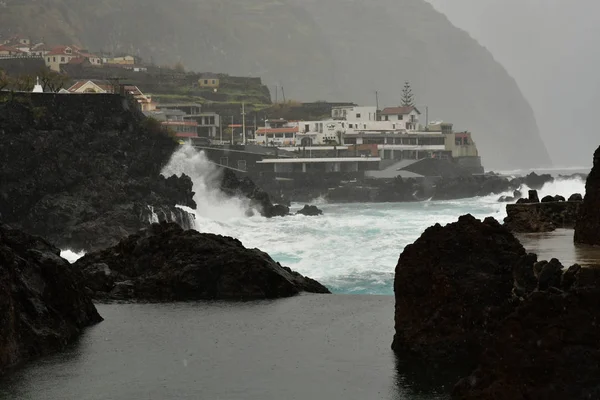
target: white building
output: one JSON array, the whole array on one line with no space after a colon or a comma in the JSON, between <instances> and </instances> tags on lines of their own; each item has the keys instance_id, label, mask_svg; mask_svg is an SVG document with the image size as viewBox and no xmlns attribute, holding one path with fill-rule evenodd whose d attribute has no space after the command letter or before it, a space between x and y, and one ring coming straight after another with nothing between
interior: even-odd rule
<instances>
[{"instance_id":1,"label":"white building","mask_svg":"<svg viewBox=\"0 0 600 400\"><path fill-rule=\"evenodd\" d=\"M362 106L342 106L338 107L332 107L332 118L336 120L341 120L361 122L370 121L377 121L377 108L369 106L364 107Z\"/></svg>"},{"instance_id":2,"label":"white building","mask_svg":"<svg viewBox=\"0 0 600 400\"><path fill-rule=\"evenodd\" d=\"M384 108L380 113L380 120L385 121L395 122L404 126L400 129L404 129L408 131L413 131L418 129L418 125L420 112L416 107L411 106L407 107L392 107Z\"/></svg>"}]
</instances>

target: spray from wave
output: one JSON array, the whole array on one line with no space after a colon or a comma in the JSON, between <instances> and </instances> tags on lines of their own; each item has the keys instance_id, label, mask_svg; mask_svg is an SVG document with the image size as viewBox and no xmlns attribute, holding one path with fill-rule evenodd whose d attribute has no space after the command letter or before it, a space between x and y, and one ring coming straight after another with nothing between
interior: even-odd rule
<instances>
[{"instance_id":1,"label":"spray from wave","mask_svg":"<svg viewBox=\"0 0 600 400\"><path fill-rule=\"evenodd\" d=\"M65 259L70 263L72 264L85 255L85 252L75 252L71 250L61 250L60 255L61 257Z\"/></svg>"},{"instance_id":2,"label":"spray from wave","mask_svg":"<svg viewBox=\"0 0 600 400\"><path fill-rule=\"evenodd\" d=\"M163 169L162 174L166 176L187 174L193 181L194 199L197 205L197 210L192 210L186 207L179 207L196 215L196 228L203 228L206 221L226 222L243 218L247 218L246 213L250 207L250 203L248 199L227 196L220 189L220 184L222 177L222 171L205 156L204 152L197 150L188 144L184 144L172 156L169 162Z\"/></svg>"}]
</instances>

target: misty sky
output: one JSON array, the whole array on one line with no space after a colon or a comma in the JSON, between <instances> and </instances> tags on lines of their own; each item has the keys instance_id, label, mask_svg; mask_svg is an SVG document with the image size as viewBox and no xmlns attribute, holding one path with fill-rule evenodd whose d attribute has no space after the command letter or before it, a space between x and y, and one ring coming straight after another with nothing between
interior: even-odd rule
<instances>
[{"instance_id":1,"label":"misty sky","mask_svg":"<svg viewBox=\"0 0 600 400\"><path fill-rule=\"evenodd\" d=\"M466 31L488 49L516 80L524 94L534 109L541 135L556 166L591 166L593 152L600 144L600 135L598 127L600 120L600 53L598 43L600 36L600 0L427 0L448 17L453 24Z\"/></svg>"}]
</instances>

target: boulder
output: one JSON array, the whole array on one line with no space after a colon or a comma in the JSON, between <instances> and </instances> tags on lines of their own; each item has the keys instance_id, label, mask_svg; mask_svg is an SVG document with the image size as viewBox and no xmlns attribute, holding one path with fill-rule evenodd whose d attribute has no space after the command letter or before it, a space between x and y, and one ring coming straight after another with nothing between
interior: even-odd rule
<instances>
[{"instance_id":1,"label":"boulder","mask_svg":"<svg viewBox=\"0 0 600 400\"><path fill-rule=\"evenodd\" d=\"M313 205L305 205L301 210L297 211L296 215L297 214L308 216L318 216L323 214L323 211L317 207Z\"/></svg>"},{"instance_id":2,"label":"boulder","mask_svg":"<svg viewBox=\"0 0 600 400\"><path fill-rule=\"evenodd\" d=\"M552 202L556 201L554 196L548 195L546 196L544 196L541 200L542 203Z\"/></svg>"},{"instance_id":3,"label":"boulder","mask_svg":"<svg viewBox=\"0 0 600 400\"><path fill-rule=\"evenodd\" d=\"M51 245L43 239L0 225L0 313L2 320L0 327L0 375L5 374L10 368L30 359L63 349L80 335L85 327L103 321L86 292L81 272L59 256L60 250Z\"/></svg>"},{"instance_id":4,"label":"boulder","mask_svg":"<svg viewBox=\"0 0 600 400\"><path fill-rule=\"evenodd\" d=\"M574 241L577 243L593 245L600 245L600 209L598 206L600 203L600 147L595 151L592 169L586 180L586 192L577 220L575 228Z\"/></svg>"},{"instance_id":5,"label":"boulder","mask_svg":"<svg viewBox=\"0 0 600 400\"><path fill-rule=\"evenodd\" d=\"M515 184L528 186L530 189L534 189L539 190L547 183L553 182L554 178L549 174L543 174L539 175L533 172L524 177L520 177L513 180L514 185Z\"/></svg>"},{"instance_id":6,"label":"boulder","mask_svg":"<svg viewBox=\"0 0 600 400\"><path fill-rule=\"evenodd\" d=\"M239 240L218 235L201 233L193 230L184 230L176 224L163 222L150 227L126 238L112 248L86 255L73 264L83 272L87 285L97 299L141 300L156 301L178 301L208 299L258 299L284 297L295 295L302 291L321 293L329 293L327 288L315 281L283 267L267 254L257 249L246 249ZM99 281L107 283L100 286Z\"/></svg>"},{"instance_id":7,"label":"boulder","mask_svg":"<svg viewBox=\"0 0 600 400\"><path fill-rule=\"evenodd\" d=\"M577 193L573 194L568 198L568 201L583 201L583 198L581 194Z\"/></svg>"},{"instance_id":8,"label":"boulder","mask_svg":"<svg viewBox=\"0 0 600 400\"><path fill-rule=\"evenodd\" d=\"M510 302L513 285L513 267L525 253L524 248L512 234L491 217L482 222L469 215L464 215L456 222L443 227L438 224L427 229L415 242L404 249L396 266L394 286L396 304L395 309L395 334L392 348L398 352L409 352L425 357L439 359L451 356L460 358L467 362L473 362L493 331L493 326L512 310Z\"/></svg>"}]
</instances>

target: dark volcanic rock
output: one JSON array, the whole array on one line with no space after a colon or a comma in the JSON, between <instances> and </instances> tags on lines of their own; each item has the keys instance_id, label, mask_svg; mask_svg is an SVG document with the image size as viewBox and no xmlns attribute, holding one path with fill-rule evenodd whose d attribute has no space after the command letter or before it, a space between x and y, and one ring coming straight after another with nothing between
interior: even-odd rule
<instances>
[{"instance_id":1,"label":"dark volcanic rock","mask_svg":"<svg viewBox=\"0 0 600 400\"><path fill-rule=\"evenodd\" d=\"M526 252L517 239L505 228L492 218L488 218L482 222L467 214L459 218L458 222L443 227L438 224L427 229L415 243L406 247L401 255L396 269L394 287L396 301L395 316L395 332L393 349L397 351L407 351L427 357L442 358L449 356L461 356L465 362L473 362L484 344L489 340L494 325L512 310L509 301L513 287L513 267Z\"/></svg>"},{"instance_id":2,"label":"dark volcanic rock","mask_svg":"<svg viewBox=\"0 0 600 400\"><path fill-rule=\"evenodd\" d=\"M303 291L322 293L329 293L327 288L315 281L285 268L271 259L269 255L257 249L246 249L241 242L233 238L210 234L199 233L193 230L185 230L173 223L154 224L122 241L114 247L84 256L74 265L83 271L88 285L98 299L113 299L163 301L206 299L248 299L273 298L291 296Z\"/></svg>"},{"instance_id":3,"label":"dark volcanic rock","mask_svg":"<svg viewBox=\"0 0 600 400\"><path fill-rule=\"evenodd\" d=\"M582 206L580 210L575 228L574 241L578 243L593 245L600 245L600 154L600 146L595 152L593 162L593 167L586 181L586 191Z\"/></svg>"},{"instance_id":4,"label":"dark volcanic rock","mask_svg":"<svg viewBox=\"0 0 600 400\"><path fill-rule=\"evenodd\" d=\"M296 215L297 214L299 214L307 216L318 216L323 214L323 211L317 207L313 205L305 205L301 210L297 211Z\"/></svg>"},{"instance_id":5,"label":"dark volcanic rock","mask_svg":"<svg viewBox=\"0 0 600 400\"><path fill-rule=\"evenodd\" d=\"M174 206L183 205L195 208L191 180L188 176L164 178L159 174L178 144L155 123L144 118L127 99L118 95L90 94L71 96L47 94L19 94L12 100L0 103L0 211L5 223L30 233L40 235L59 247L87 251L106 247L149 224L152 219L175 221L184 225L190 225L190 216Z\"/></svg>"},{"instance_id":6,"label":"dark volcanic rock","mask_svg":"<svg viewBox=\"0 0 600 400\"><path fill-rule=\"evenodd\" d=\"M557 201L551 196L546 196L552 201L544 201L546 197L539 203L520 203L507 205L507 216L504 220L504 225L510 230L514 232L524 233L545 232L553 231L558 228L567 228L572 229L575 225L578 213L581 206L581 202L573 202Z\"/></svg>"},{"instance_id":7,"label":"dark volcanic rock","mask_svg":"<svg viewBox=\"0 0 600 400\"><path fill-rule=\"evenodd\" d=\"M231 196L244 197L249 199L252 207L257 207L262 215L268 218L289 215L289 207L281 204L273 204L268 193L260 188L248 177L240 178L231 169L223 169L220 189L225 193Z\"/></svg>"},{"instance_id":8,"label":"dark volcanic rock","mask_svg":"<svg viewBox=\"0 0 600 400\"><path fill-rule=\"evenodd\" d=\"M2 320L0 327L0 376L10 368L29 359L62 349L82 333L84 327L102 321L86 292L81 272L59 256L60 250L51 245L44 240L4 226L0 226L0 313Z\"/></svg>"},{"instance_id":9,"label":"dark volcanic rock","mask_svg":"<svg viewBox=\"0 0 600 400\"><path fill-rule=\"evenodd\" d=\"M520 400L537 399L560 400L583 400L600 398L600 345L597 339L600 335L600 309L600 270L582 269L576 264L563 273L558 260L552 260L543 266L540 276L539 289L524 297L519 307L502 322L489 345L483 353L479 367L468 377L460 381L454 389L453 397L462 400ZM542 284L543 279L548 285Z\"/></svg>"},{"instance_id":10,"label":"dark volcanic rock","mask_svg":"<svg viewBox=\"0 0 600 400\"><path fill-rule=\"evenodd\" d=\"M537 190L529 190L528 193L528 198L529 202L534 203L536 203L540 201L539 199Z\"/></svg>"},{"instance_id":11,"label":"dark volcanic rock","mask_svg":"<svg viewBox=\"0 0 600 400\"><path fill-rule=\"evenodd\" d=\"M520 185L524 184L525 185L532 189L540 190L546 183L554 182L554 178L549 174L543 174L539 175L534 172L532 172L524 177L517 178L513 180L513 183Z\"/></svg>"}]
</instances>

